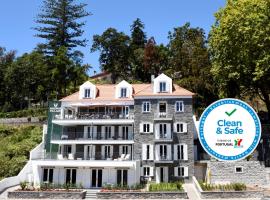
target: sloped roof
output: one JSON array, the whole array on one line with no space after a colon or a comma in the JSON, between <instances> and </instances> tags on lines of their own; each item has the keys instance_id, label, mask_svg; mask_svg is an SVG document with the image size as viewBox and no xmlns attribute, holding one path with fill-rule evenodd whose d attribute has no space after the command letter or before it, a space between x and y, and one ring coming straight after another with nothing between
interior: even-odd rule
<instances>
[{"instance_id":1,"label":"sloped roof","mask_svg":"<svg viewBox=\"0 0 270 200\"><path fill-rule=\"evenodd\" d=\"M79 99L79 92L74 93L68 96L61 99L60 101L83 102L87 102L92 101L90 102L109 101L116 101L118 102L131 100L132 102L133 98L115 98L115 94L116 84L103 84L101 85L96 85L97 90L97 94L95 99ZM151 84L131 84L133 89L133 97L154 96L191 96L195 94L179 86L174 84L172 93L162 93L154 94L153 91L153 85Z\"/></svg>"}]
</instances>

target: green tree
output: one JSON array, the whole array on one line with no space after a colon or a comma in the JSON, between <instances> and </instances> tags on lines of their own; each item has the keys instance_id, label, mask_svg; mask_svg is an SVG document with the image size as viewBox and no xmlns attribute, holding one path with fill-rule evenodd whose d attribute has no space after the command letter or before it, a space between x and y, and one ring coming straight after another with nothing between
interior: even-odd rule
<instances>
[{"instance_id":1,"label":"green tree","mask_svg":"<svg viewBox=\"0 0 270 200\"><path fill-rule=\"evenodd\" d=\"M48 67L46 63L45 57L41 54L37 52L33 52L27 55L27 53L18 58L10 65L8 67L5 73L4 79L6 90L6 94L7 96L6 101L11 103L13 109L21 109L28 105L30 107L30 100L35 100L41 102L42 100L46 100L47 89L47 85L49 85L50 81L48 73Z\"/></svg>"},{"instance_id":2,"label":"green tree","mask_svg":"<svg viewBox=\"0 0 270 200\"><path fill-rule=\"evenodd\" d=\"M270 27L270 2L263 0L228 0L226 6L218 11L216 14L216 21L211 30L209 43L213 65L212 70L216 83L219 87L220 95L222 97L233 97L237 96L241 98L241 95L254 94L250 96L260 97L264 102L268 111L269 121L270 119L270 100L269 96L270 88Z\"/></svg>"},{"instance_id":3,"label":"green tree","mask_svg":"<svg viewBox=\"0 0 270 200\"><path fill-rule=\"evenodd\" d=\"M4 47L0 47L0 111L1 109L4 111L8 111L11 109L11 105L7 100L8 96L7 93L6 84L4 80L4 77L6 73L7 69L13 62L15 58L15 51L9 51L8 53Z\"/></svg>"},{"instance_id":4,"label":"green tree","mask_svg":"<svg viewBox=\"0 0 270 200\"><path fill-rule=\"evenodd\" d=\"M173 77L178 84L196 93L197 95L197 107L204 107L213 102L217 97L215 94L215 89L210 71L211 67L209 56L206 43L205 34L202 28L192 28L188 22L184 26L180 27L174 28L173 32L169 32L169 61L167 73L172 77Z\"/></svg>"},{"instance_id":5,"label":"green tree","mask_svg":"<svg viewBox=\"0 0 270 200\"><path fill-rule=\"evenodd\" d=\"M89 15L89 13L85 11L86 4L81 3L75 4L75 0L43 0L43 5L40 13L37 18L36 23L41 25L35 28L39 33L35 36L42 38L46 40L46 42L39 45L39 48L43 50L46 54L51 55L57 55L59 48L63 47L67 48L68 55L76 59L83 54L79 51L74 49L79 46L85 47L87 40L81 38L84 32L82 28L86 23L80 19Z\"/></svg>"},{"instance_id":6,"label":"green tree","mask_svg":"<svg viewBox=\"0 0 270 200\"><path fill-rule=\"evenodd\" d=\"M142 79L142 74L144 73L143 64L143 57L145 45L147 41L146 33L144 31L144 25L138 17L133 23L131 26L131 31L130 52L130 61L132 73L132 75L134 79L144 81L143 77Z\"/></svg>"},{"instance_id":7,"label":"green tree","mask_svg":"<svg viewBox=\"0 0 270 200\"><path fill-rule=\"evenodd\" d=\"M105 31L104 31L102 35L94 35L93 38L93 44L91 50L91 52L98 51L100 51L100 55L99 60L101 65L101 69L110 72L112 75L112 83L116 82L117 78L126 78L128 74L130 74L129 52L130 52L129 46L130 42L130 38L122 32L118 32L115 28L109 28Z\"/></svg>"}]
</instances>

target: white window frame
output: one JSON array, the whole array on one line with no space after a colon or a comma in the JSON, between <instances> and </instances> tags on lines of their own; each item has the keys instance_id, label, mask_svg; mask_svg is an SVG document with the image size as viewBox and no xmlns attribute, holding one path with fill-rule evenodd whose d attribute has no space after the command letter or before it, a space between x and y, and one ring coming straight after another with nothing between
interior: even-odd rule
<instances>
[{"instance_id":1,"label":"white window frame","mask_svg":"<svg viewBox=\"0 0 270 200\"><path fill-rule=\"evenodd\" d=\"M175 167L175 172L174 176L177 177L188 177L188 167L184 166L177 166L179 167ZM180 175L179 173L180 171Z\"/></svg>"},{"instance_id":2,"label":"white window frame","mask_svg":"<svg viewBox=\"0 0 270 200\"><path fill-rule=\"evenodd\" d=\"M151 105L150 101L144 101L142 104L142 111L143 113L147 113L151 112ZM149 104L149 108L148 106L149 110L144 110L145 104ZM147 106L146 107L147 109Z\"/></svg>"},{"instance_id":3,"label":"white window frame","mask_svg":"<svg viewBox=\"0 0 270 200\"><path fill-rule=\"evenodd\" d=\"M176 122L174 125L174 132L179 133L187 133L188 132L187 128L188 124L184 122ZM182 131L181 128L181 124L182 126ZM179 125L179 129L178 131L178 127Z\"/></svg>"},{"instance_id":4,"label":"white window frame","mask_svg":"<svg viewBox=\"0 0 270 200\"><path fill-rule=\"evenodd\" d=\"M42 182L43 182L53 183L54 179L54 168L50 167L49 168L45 167L44 169L43 167L42 174ZM47 170L47 172L46 181L44 181L44 176L45 178L44 173L45 170ZM50 182L50 173L52 170L52 181Z\"/></svg>"},{"instance_id":5,"label":"white window frame","mask_svg":"<svg viewBox=\"0 0 270 200\"><path fill-rule=\"evenodd\" d=\"M182 101L176 101L175 104L175 112L178 113L184 112L184 102ZM180 104L182 104L182 110L178 110L177 109L177 105L179 102L179 109L180 109L181 105L180 107Z\"/></svg>"},{"instance_id":6,"label":"white window frame","mask_svg":"<svg viewBox=\"0 0 270 200\"><path fill-rule=\"evenodd\" d=\"M128 89L125 87L121 87L120 90L120 98L126 98L127 96ZM125 93L122 93L122 91L124 91L125 89ZM125 96L122 96L122 94L125 94Z\"/></svg>"},{"instance_id":7,"label":"white window frame","mask_svg":"<svg viewBox=\"0 0 270 200\"><path fill-rule=\"evenodd\" d=\"M235 171L235 173L239 174L240 173L240 174L243 173L244 173L244 169L243 166L235 166ZM241 172L237 172L237 170L236 169L239 168L241 169Z\"/></svg>"},{"instance_id":8,"label":"white window frame","mask_svg":"<svg viewBox=\"0 0 270 200\"><path fill-rule=\"evenodd\" d=\"M91 98L91 88L84 88L84 98ZM89 91L89 93L87 92L85 91Z\"/></svg>"},{"instance_id":9,"label":"white window frame","mask_svg":"<svg viewBox=\"0 0 270 200\"><path fill-rule=\"evenodd\" d=\"M178 160L187 161L188 159L188 145L183 143L179 144L175 144L174 147L174 160ZM179 155L178 152L178 147L179 149Z\"/></svg>"},{"instance_id":10,"label":"white window frame","mask_svg":"<svg viewBox=\"0 0 270 200\"><path fill-rule=\"evenodd\" d=\"M159 84L159 92L162 93L168 92L167 89L167 82L165 81L160 81ZM164 87L165 85L165 89ZM163 89L164 89L164 90L163 91Z\"/></svg>"},{"instance_id":11,"label":"white window frame","mask_svg":"<svg viewBox=\"0 0 270 200\"><path fill-rule=\"evenodd\" d=\"M150 176L150 166L143 166L143 176L148 177Z\"/></svg>"}]
</instances>

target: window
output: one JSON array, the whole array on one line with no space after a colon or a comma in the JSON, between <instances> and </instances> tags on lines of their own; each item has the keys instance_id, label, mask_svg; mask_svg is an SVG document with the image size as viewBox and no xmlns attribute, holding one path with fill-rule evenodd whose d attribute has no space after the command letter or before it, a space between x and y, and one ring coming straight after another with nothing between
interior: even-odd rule
<instances>
[{"instance_id":1,"label":"window","mask_svg":"<svg viewBox=\"0 0 270 200\"><path fill-rule=\"evenodd\" d=\"M53 168L44 168L43 171L43 182L45 182L52 183L53 181Z\"/></svg>"},{"instance_id":2,"label":"window","mask_svg":"<svg viewBox=\"0 0 270 200\"><path fill-rule=\"evenodd\" d=\"M160 87L160 92L166 92L166 82L161 82L159 83Z\"/></svg>"},{"instance_id":3,"label":"window","mask_svg":"<svg viewBox=\"0 0 270 200\"><path fill-rule=\"evenodd\" d=\"M122 154L128 154L128 146L127 145L123 145L122 148Z\"/></svg>"},{"instance_id":4,"label":"window","mask_svg":"<svg viewBox=\"0 0 270 200\"><path fill-rule=\"evenodd\" d=\"M84 98L90 98L91 96L90 97L91 91L88 87L88 89L85 89L84 92Z\"/></svg>"},{"instance_id":5,"label":"window","mask_svg":"<svg viewBox=\"0 0 270 200\"><path fill-rule=\"evenodd\" d=\"M145 133L149 133L150 131L150 124L143 124L143 132Z\"/></svg>"},{"instance_id":6,"label":"window","mask_svg":"<svg viewBox=\"0 0 270 200\"><path fill-rule=\"evenodd\" d=\"M184 131L184 124L182 123L177 123L176 126L176 132L179 133L183 133Z\"/></svg>"},{"instance_id":7,"label":"window","mask_svg":"<svg viewBox=\"0 0 270 200\"><path fill-rule=\"evenodd\" d=\"M150 159L150 145L146 145L146 158L147 160Z\"/></svg>"},{"instance_id":8,"label":"window","mask_svg":"<svg viewBox=\"0 0 270 200\"><path fill-rule=\"evenodd\" d=\"M128 170L117 170L117 185L127 185L128 183Z\"/></svg>"},{"instance_id":9,"label":"window","mask_svg":"<svg viewBox=\"0 0 270 200\"><path fill-rule=\"evenodd\" d=\"M239 167L235 167L235 173L243 173L243 167L241 166Z\"/></svg>"},{"instance_id":10,"label":"window","mask_svg":"<svg viewBox=\"0 0 270 200\"><path fill-rule=\"evenodd\" d=\"M76 169L66 169L66 184L71 184L69 183L76 184Z\"/></svg>"},{"instance_id":11,"label":"window","mask_svg":"<svg viewBox=\"0 0 270 200\"><path fill-rule=\"evenodd\" d=\"M123 98L127 97L127 88L121 88L121 92L120 97Z\"/></svg>"},{"instance_id":12,"label":"window","mask_svg":"<svg viewBox=\"0 0 270 200\"><path fill-rule=\"evenodd\" d=\"M179 167L175 167L175 176L182 177L187 177L188 175L188 167L185 167L181 166Z\"/></svg>"},{"instance_id":13,"label":"window","mask_svg":"<svg viewBox=\"0 0 270 200\"><path fill-rule=\"evenodd\" d=\"M175 106L175 112L184 112L184 105L183 101L176 101Z\"/></svg>"},{"instance_id":14,"label":"window","mask_svg":"<svg viewBox=\"0 0 270 200\"><path fill-rule=\"evenodd\" d=\"M179 145L175 145L174 154L174 159L177 160L187 160L188 158L187 145L185 144L177 144Z\"/></svg>"},{"instance_id":15,"label":"window","mask_svg":"<svg viewBox=\"0 0 270 200\"><path fill-rule=\"evenodd\" d=\"M166 102L160 102L159 105L159 112L162 113L166 113L167 109L166 110L167 105Z\"/></svg>"},{"instance_id":16,"label":"window","mask_svg":"<svg viewBox=\"0 0 270 200\"><path fill-rule=\"evenodd\" d=\"M143 167L143 175L146 176L150 176L150 167Z\"/></svg>"},{"instance_id":17,"label":"window","mask_svg":"<svg viewBox=\"0 0 270 200\"><path fill-rule=\"evenodd\" d=\"M160 145L160 160L167 160L167 145Z\"/></svg>"},{"instance_id":18,"label":"window","mask_svg":"<svg viewBox=\"0 0 270 200\"><path fill-rule=\"evenodd\" d=\"M167 124L160 124L159 127L159 135L161 139L163 138L167 138Z\"/></svg>"},{"instance_id":19,"label":"window","mask_svg":"<svg viewBox=\"0 0 270 200\"><path fill-rule=\"evenodd\" d=\"M150 112L150 102L143 102L143 107L142 105L143 112Z\"/></svg>"}]
</instances>

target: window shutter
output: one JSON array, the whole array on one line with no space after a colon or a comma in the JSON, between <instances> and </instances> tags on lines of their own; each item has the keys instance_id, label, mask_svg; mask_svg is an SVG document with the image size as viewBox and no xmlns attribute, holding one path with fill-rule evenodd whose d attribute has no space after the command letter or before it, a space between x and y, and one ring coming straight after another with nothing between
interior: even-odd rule
<instances>
[{"instance_id":1,"label":"window shutter","mask_svg":"<svg viewBox=\"0 0 270 200\"><path fill-rule=\"evenodd\" d=\"M150 123L150 133L153 133L153 123Z\"/></svg>"},{"instance_id":2,"label":"window shutter","mask_svg":"<svg viewBox=\"0 0 270 200\"><path fill-rule=\"evenodd\" d=\"M84 145L84 159L87 159L87 145Z\"/></svg>"},{"instance_id":3,"label":"window shutter","mask_svg":"<svg viewBox=\"0 0 270 200\"><path fill-rule=\"evenodd\" d=\"M122 126L118 126L118 137L121 138L123 137L122 128Z\"/></svg>"},{"instance_id":4,"label":"window shutter","mask_svg":"<svg viewBox=\"0 0 270 200\"><path fill-rule=\"evenodd\" d=\"M150 176L154 176L154 167L150 167Z\"/></svg>"},{"instance_id":5,"label":"window shutter","mask_svg":"<svg viewBox=\"0 0 270 200\"><path fill-rule=\"evenodd\" d=\"M174 147L174 160L177 160L178 156L177 151L177 146L179 145L175 144Z\"/></svg>"},{"instance_id":6,"label":"window shutter","mask_svg":"<svg viewBox=\"0 0 270 200\"><path fill-rule=\"evenodd\" d=\"M151 143L150 146L150 150L149 148L150 152L149 160L154 160L154 147Z\"/></svg>"},{"instance_id":7,"label":"window shutter","mask_svg":"<svg viewBox=\"0 0 270 200\"><path fill-rule=\"evenodd\" d=\"M186 133L187 133L187 123L183 123L183 132Z\"/></svg>"},{"instance_id":8,"label":"window shutter","mask_svg":"<svg viewBox=\"0 0 270 200\"><path fill-rule=\"evenodd\" d=\"M131 146L129 144L128 149L128 154L132 155L131 154Z\"/></svg>"},{"instance_id":9,"label":"window shutter","mask_svg":"<svg viewBox=\"0 0 270 200\"><path fill-rule=\"evenodd\" d=\"M188 167L184 167L184 177L188 177Z\"/></svg>"},{"instance_id":10,"label":"window shutter","mask_svg":"<svg viewBox=\"0 0 270 200\"><path fill-rule=\"evenodd\" d=\"M102 126L101 129L101 136L102 138L105 137L105 126Z\"/></svg>"},{"instance_id":11,"label":"window shutter","mask_svg":"<svg viewBox=\"0 0 270 200\"><path fill-rule=\"evenodd\" d=\"M87 134L88 130L88 126L84 126L84 138L88 138L88 132Z\"/></svg>"},{"instance_id":12,"label":"window shutter","mask_svg":"<svg viewBox=\"0 0 270 200\"><path fill-rule=\"evenodd\" d=\"M114 156L113 155L113 145L110 145L110 151L111 149L110 153L110 157Z\"/></svg>"},{"instance_id":13,"label":"window shutter","mask_svg":"<svg viewBox=\"0 0 270 200\"><path fill-rule=\"evenodd\" d=\"M113 138L115 134L115 126L111 126L111 137Z\"/></svg>"},{"instance_id":14,"label":"window shutter","mask_svg":"<svg viewBox=\"0 0 270 200\"><path fill-rule=\"evenodd\" d=\"M155 148L155 160L160 160L159 152L160 150L160 145L156 145Z\"/></svg>"},{"instance_id":15,"label":"window shutter","mask_svg":"<svg viewBox=\"0 0 270 200\"><path fill-rule=\"evenodd\" d=\"M168 168L169 167L164 167L164 181L167 182L169 181Z\"/></svg>"},{"instance_id":16,"label":"window shutter","mask_svg":"<svg viewBox=\"0 0 270 200\"><path fill-rule=\"evenodd\" d=\"M147 152L146 144L142 144L142 160L146 160L146 150Z\"/></svg>"},{"instance_id":17,"label":"window shutter","mask_svg":"<svg viewBox=\"0 0 270 200\"><path fill-rule=\"evenodd\" d=\"M143 123L140 123L140 133L143 133Z\"/></svg>"},{"instance_id":18,"label":"window shutter","mask_svg":"<svg viewBox=\"0 0 270 200\"><path fill-rule=\"evenodd\" d=\"M128 126L128 134L131 135L132 135L133 131L133 126Z\"/></svg>"},{"instance_id":19,"label":"window shutter","mask_svg":"<svg viewBox=\"0 0 270 200\"><path fill-rule=\"evenodd\" d=\"M103 144L101 147L101 157L104 158L105 154L105 146Z\"/></svg>"},{"instance_id":20,"label":"window shutter","mask_svg":"<svg viewBox=\"0 0 270 200\"><path fill-rule=\"evenodd\" d=\"M141 176L144 176L144 167L142 167L141 166L140 171Z\"/></svg>"},{"instance_id":21,"label":"window shutter","mask_svg":"<svg viewBox=\"0 0 270 200\"><path fill-rule=\"evenodd\" d=\"M159 124L155 124L155 138L158 139L159 139Z\"/></svg>"},{"instance_id":22,"label":"window shutter","mask_svg":"<svg viewBox=\"0 0 270 200\"><path fill-rule=\"evenodd\" d=\"M97 136L97 126L93 126L93 136L95 140Z\"/></svg>"},{"instance_id":23,"label":"window shutter","mask_svg":"<svg viewBox=\"0 0 270 200\"><path fill-rule=\"evenodd\" d=\"M174 176L176 176L174 177L179 176L178 171L178 167L174 167Z\"/></svg>"},{"instance_id":24,"label":"window shutter","mask_svg":"<svg viewBox=\"0 0 270 200\"><path fill-rule=\"evenodd\" d=\"M168 139L169 139L173 138L170 136L172 135L171 132L171 124L169 123L166 124L167 128L167 135Z\"/></svg>"},{"instance_id":25,"label":"window shutter","mask_svg":"<svg viewBox=\"0 0 270 200\"><path fill-rule=\"evenodd\" d=\"M91 149L92 147L92 153L91 151L92 155L91 154L92 158L95 158L95 151L96 153L95 149L97 149L95 147L97 146L93 145L92 145Z\"/></svg>"},{"instance_id":26,"label":"window shutter","mask_svg":"<svg viewBox=\"0 0 270 200\"><path fill-rule=\"evenodd\" d=\"M177 132L177 123L172 124L174 125L173 129L176 134Z\"/></svg>"},{"instance_id":27,"label":"window shutter","mask_svg":"<svg viewBox=\"0 0 270 200\"><path fill-rule=\"evenodd\" d=\"M184 155L183 153L184 157L184 160L188 160L188 151L187 146L188 145L184 144L183 145Z\"/></svg>"},{"instance_id":28,"label":"window shutter","mask_svg":"<svg viewBox=\"0 0 270 200\"><path fill-rule=\"evenodd\" d=\"M167 151L168 151L167 155L167 159L172 160L172 155L171 151L172 153L171 149L171 145L167 145Z\"/></svg>"},{"instance_id":29,"label":"window shutter","mask_svg":"<svg viewBox=\"0 0 270 200\"><path fill-rule=\"evenodd\" d=\"M119 155L121 156L123 154L123 150L122 152L123 148L122 150L123 145L119 145Z\"/></svg>"},{"instance_id":30,"label":"window shutter","mask_svg":"<svg viewBox=\"0 0 270 200\"><path fill-rule=\"evenodd\" d=\"M156 183L160 183L160 167L156 167Z\"/></svg>"}]
</instances>

